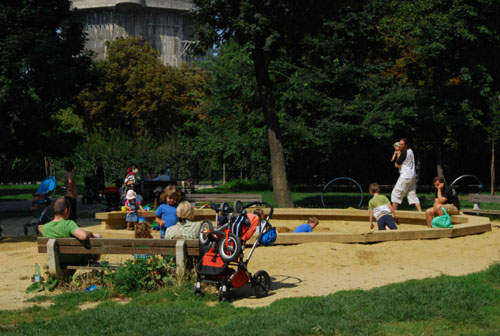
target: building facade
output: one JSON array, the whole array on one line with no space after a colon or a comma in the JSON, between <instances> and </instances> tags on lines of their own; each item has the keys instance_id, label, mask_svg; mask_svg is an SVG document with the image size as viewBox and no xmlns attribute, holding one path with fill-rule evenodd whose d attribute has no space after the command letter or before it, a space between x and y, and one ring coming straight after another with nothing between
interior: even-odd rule
<instances>
[{"instance_id":1,"label":"building facade","mask_svg":"<svg viewBox=\"0 0 500 336\"><path fill-rule=\"evenodd\" d=\"M98 59L103 59L107 56L108 43L118 38L133 36L140 36L151 43L152 47L158 51L163 64L178 67L184 62L190 62L191 58L187 51L193 42L190 27L189 11L193 8L192 2L187 0L72 0L72 9L81 22L85 24L87 35L87 48L94 51Z\"/></svg>"}]
</instances>

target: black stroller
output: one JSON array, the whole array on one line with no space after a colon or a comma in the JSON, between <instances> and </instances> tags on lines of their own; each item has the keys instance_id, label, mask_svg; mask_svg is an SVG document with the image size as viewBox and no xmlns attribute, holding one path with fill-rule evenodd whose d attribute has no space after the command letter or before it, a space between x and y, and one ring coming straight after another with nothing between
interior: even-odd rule
<instances>
[{"instance_id":1,"label":"black stroller","mask_svg":"<svg viewBox=\"0 0 500 336\"><path fill-rule=\"evenodd\" d=\"M202 222L199 235L200 245L203 251L197 269L197 281L195 287L195 295L201 295L201 283L205 282L215 284L218 290L219 302L227 298L231 288L238 288L250 283L253 292L256 297L262 297L267 295L271 286L271 279L266 271L261 270L252 275L247 268L248 263L257 245L271 246L277 238L276 230L269 222L274 209L266 202L255 202L248 204L244 207L241 202L237 201L232 209L226 202L219 206L213 204L211 208L216 211L216 226L214 230L210 219ZM257 215L247 213L246 209L254 205L265 205L271 209L266 219L262 221ZM245 261L244 257L245 242L249 240L258 228L259 233ZM233 213L235 209L238 213ZM231 265L236 268L229 267Z\"/></svg>"},{"instance_id":2,"label":"black stroller","mask_svg":"<svg viewBox=\"0 0 500 336\"><path fill-rule=\"evenodd\" d=\"M38 234L38 225L42 225L52 220L54 216L49 216L48 211L50 206L52 202L52 196L57 186L56 180L54 176L48 176L42 182L35 193L33 195L33 200L30 207L30 211L38 217L32 220L24 225L24 235L28 235L28 227L35 227L35 234Z\"/></svg>"},{"instance_id":3,"label":"black stroller","mask_svg":"<svg viewBox=\"0 0 500 336\"><path fill-rule=\"evenodd\" d=\"M112 211L116 211L120 210L121 206L121 195L118 187L114 186L108 186L110 187L106 187L103 193L103 210L107 212Z\"/></svg>"},{"instance_id":4,"label":"black stroller","mask_svg":"<svg viewBox=\"0 0 500 336\"><path fill-rule=\"evenodd\" d=\"M84 181L85 185L81 199L82 204L86 203L91 204L95 201L96 202L100 202L101 200L101 194L99 188L99 183L96 176L88 176L84 178Z\"/></svg>"}]
</instances>

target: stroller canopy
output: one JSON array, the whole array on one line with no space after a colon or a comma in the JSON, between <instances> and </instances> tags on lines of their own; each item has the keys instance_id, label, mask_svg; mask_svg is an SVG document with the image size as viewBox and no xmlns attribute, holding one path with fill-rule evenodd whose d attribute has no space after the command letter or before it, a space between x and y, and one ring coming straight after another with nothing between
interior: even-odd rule
<instances>
[{"instance_id":1,"label":"stroller canopy","mask_svg":"<svg viewBox=\"0 0 500 336\"><path fill-rule=\"evenodd\" d=\"M37 190L36 194L45 194L54 191L57 185L56 180L54 176L47 176L41 183Z\"/></svg>"}]
</instances>

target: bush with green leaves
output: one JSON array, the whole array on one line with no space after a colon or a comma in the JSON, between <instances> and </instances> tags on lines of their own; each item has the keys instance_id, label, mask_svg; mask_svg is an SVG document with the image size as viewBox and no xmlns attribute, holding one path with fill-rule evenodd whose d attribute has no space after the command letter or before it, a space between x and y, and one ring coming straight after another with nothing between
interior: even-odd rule
<instances>
[{"instance_id":1,"label":"bush with green leaves","mask_svg":"<svg viewBox=\"0 0 500 336\"><path fill-rule=\"evenodd\" d=\"M92 176L97 157L101 157L107 183L112 184L117 180L125 177L127 168L136 163L140 170L139 175L143 177L150 172L157 173L164 172L167 164L171 165L173 177L177 179L186 179L192 176L192 162L193 158L189 145L183 142L182 138L174 138L167 140L163 140L148 136L133 138L123 135L117 130L111 130L109 134L99 133L92 133L88 134L85 141L76 147L72 155L53 161L56 173L56 180L62 181L65 173L64 162L70 160L75 164L75 176L78 182L83 183L85 176Z\"/></svg>"},{"instance_id":2,"label":"bush with green leaves","mask_svg":"<svg viewBox=\"0 0 500 336\"><path fill-rule=\"evenodd\" d=\"M91 285L95 285L98 287L107 287L113 292L124 295L129 295L141 291L153 291L166 286L174 284L176 279L176 267L175 258L170 256L161 257L154 256L145 260L128 260L122 265L115 269L110 268L108 262L103 262L103 269L94 270L90 273L76 274L71 281L73 286L79 288L83 289Z\"/></svg>"},{"instance_id":3,"label":"bush with green leaves","mask_svg":"<svg viewBox=\"0 0 500 336\"><path fill-rule=\"evenodd\" d=\"M128 260L125 265L122 265L109 275L109 279L115 291L121 294L128 294L140 291L154 291L164 286L173 284L175 279L175 262L172 262L172 258L160 258L154 257L147 260Z\"/></svg>"},{"instance_id":4,"label":"bush with green leaves","mask_svg":"<svg viewBox=\"0 0 500 336\"><path fill-rule=\"evenodd\" d=\"M58 284L58 280L57 279L52 277L48 277L46 281L43 277L41 280L37 282L33 282L26 290L27 293L35 293L43 291L46 289L50 291L52 291L56 288Z\"/></svg>"}]
</instances>

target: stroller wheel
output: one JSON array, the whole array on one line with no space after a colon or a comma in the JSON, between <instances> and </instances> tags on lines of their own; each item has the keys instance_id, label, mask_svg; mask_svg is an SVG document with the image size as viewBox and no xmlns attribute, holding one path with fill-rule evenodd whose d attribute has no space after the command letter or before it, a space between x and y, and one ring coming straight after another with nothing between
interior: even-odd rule
<instances>
[{"instance_id":1,"label":"stroller wheel","mask_svg":"<svg viewBox=\"0 0 500 336\"><path fill-rule=\"evenodd\" d=\"M223 261L228 262L232 261L236 259L240 253L241 249L241 239L232 233L228 233L227 243L225 237L219 240L217 247L217 251L223 260Z\"/></svg>"},{"instance_id":2,"label":"stroller wheel","mask_svg":"<svg viewBox=\"0 0 500 336\"><path fill-rule=\"evenodd\" d=\"M218 299L220 303L221 302L225 299L227 298L227 294L228 294L226 285L223 285L219 287L218 295Z\"/></svg>"},{"instance_id":3,"label":"stroller wheel","mask_svg":"<svg viewBox=\"0 0 500 336\"><path fill-rule=\"evenodd\" d=\"M199 237L200 245L204 246L208 244L209 242L208 232L214 231L213 230L213 226L211 220L207 219L201 223L199 233Z\"/></svg>"},{"instance_id":4,"label":"stroller wheel","mask_svg":"<svg viewBox=\"0 0 500 336\"><path fill-rule=\"evenodd\" d=\"M270 277L266 271L261 270L257 272L256 272L251 281L251 284L252 290L254 294L257 298L261 298L262 297L267 296L271 286L271 281Z\"/></svg>"},{"instance_id":5,"label":"stroller wheel","mask_svg":"<svg viewBox=\"0 0 500 336\"><path fill-rule=\"evenodd\" d=\"M201 288L201 283L198 281L195 285L195 290L194 292L195 296L203 296L203 294Z\"/></svg>"}]
</instances>

